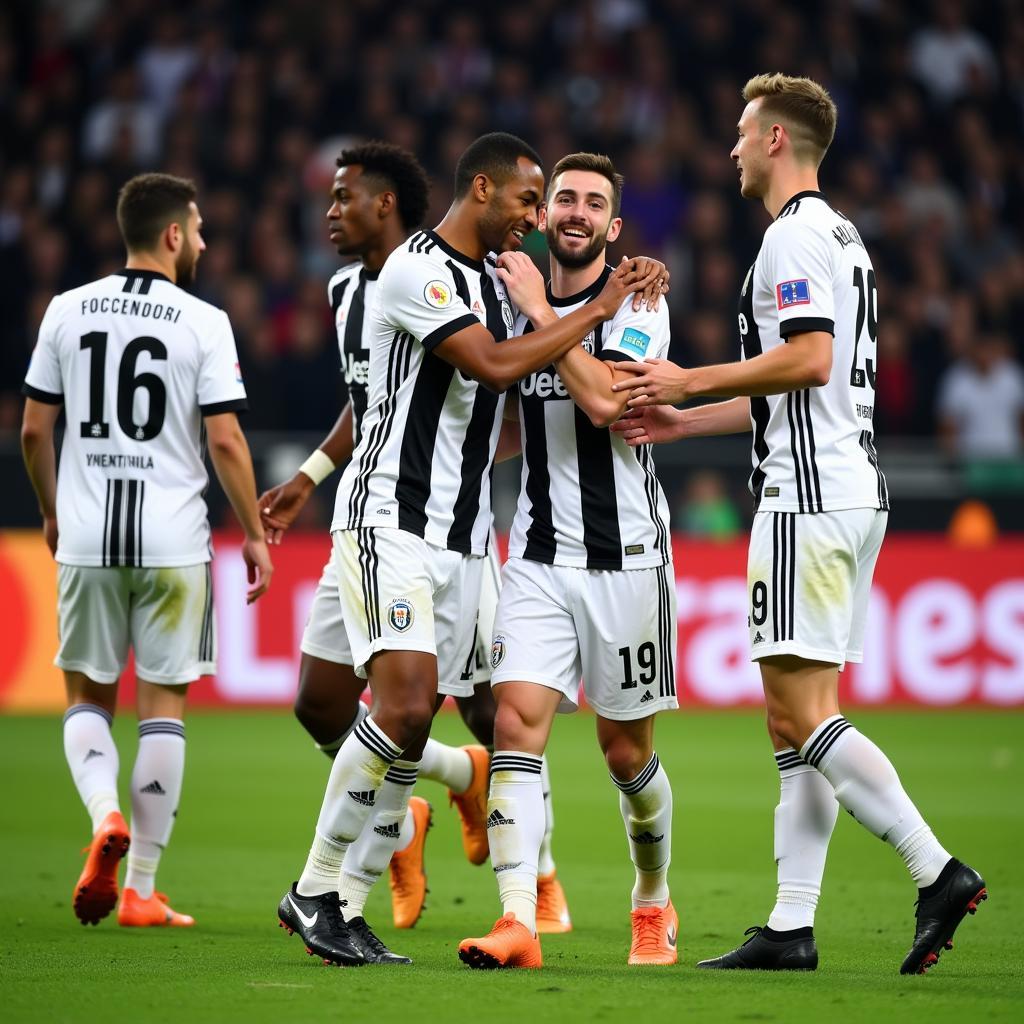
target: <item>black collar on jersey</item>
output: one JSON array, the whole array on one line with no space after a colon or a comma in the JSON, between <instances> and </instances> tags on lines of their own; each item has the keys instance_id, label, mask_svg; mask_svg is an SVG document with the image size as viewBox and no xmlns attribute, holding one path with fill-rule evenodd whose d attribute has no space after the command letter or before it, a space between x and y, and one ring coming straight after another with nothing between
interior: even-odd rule
<instances>
[{"instance_id":1,"label":"black collar on jersey","mask_svg":"<svg viewBox=\"0 0 1024 1024\"><path fill-rule=\"evenodd\" d=\"M426 229L424 233L428 235L445 253L467 266L475 270L479 273L483 273L484 269L484 262L479 260L475 260L454 248L446 242L432 230Z\"/></svg>"},{"instance_id":2,"label":"black collar on jersey","mask_svg":"<svg viewBox=\"0 0 1024 1024\"><path fill-rule=\"evenodd\" d=\"M553 297L551 289L551 285L548 281L546 292L549 304L553 307L562 307L576 304L594 298L602 289L613 270L611 266L606 264L598 279L585 289L573 295L566 297Z\"/></svg>"},{"instance_id":3,"label":"black collar on jersey","mask_svg":"<svg viewBox=\"0 0 1024 1024\"><path fill-rule=\"evenodd\" d=\"M151 270L143 269L123 268L115 273L119 275L133 278L137 277L146 280L156 280L161 279L173 284L168 277L161 272Z\"/></svg>"},{"instance_id":4,"label":"black collar on jersey","mask_svg":"<svg viewBox=\"0 0 1024 1024\"><path fill-rule=\"evenodd\" d=\"M828 205L831 206L821 191L817 190L804 190L790 197L780 210L776 218L777 219L783 215L790 207L797 203L802 199L811 197L820 199Z\"/></svg>"},{"instance_id":5,"label":"black collar on jersey","mask_svg":"<svg viewBox=\"0 0 1024 1024\"><path fill-rule=\"evenodd\" d=\"M380 271L369 271L365 266L361 266L359 277L364 281L375 281L379 278Z\"/></svg>"}]
</instances>

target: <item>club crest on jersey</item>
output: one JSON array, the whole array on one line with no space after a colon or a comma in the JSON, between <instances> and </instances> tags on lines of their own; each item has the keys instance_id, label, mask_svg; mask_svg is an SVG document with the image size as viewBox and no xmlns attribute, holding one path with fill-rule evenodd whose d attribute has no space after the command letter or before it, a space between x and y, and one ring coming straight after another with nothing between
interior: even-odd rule
<instances>
[{"instance_id":1,"label":"club crest on jersey","mask_svg":"<svg viewBox=\"0 0 1024 1024\"><path fill-rule=\"evenodd\" d=\"M387 615L389 624L396 632L403 633L410 628L414 620L414 610L411 602L404 598L396 598L388 604Z\"/></svg>"},{"instance_id":2,"label":"club crest on jersey","mask_svg":"<svg viewBox=\"0 0 1024 1024\"><path fill-rule=\"evenodd\" d=\"M593 355L595 348L595 332L590 330L584 337L581 344L584 350L589 354Z\"/></svg>"},{"instance_id":3,"label":"club crest on jersey","mask_svg":"<svg viewBox=\"0 0 1024 1024\"><path fill-rule=\"evenodd\" d=\"M511 335L514 328L514 317L511 306L507 300L502 299L501 304L501 315L507 331Z\"/></svg>"},{"instance_id":4,"label":"club crest on jersey","mask_svg":"<svg viewBox=\"0 0 1024 1024\"><path fill-rule=\"evenodd\" d=\"M504 636L499 634L493 638L490 662L492 668L497 668L504 659L506 651L506 641Z\"/></svg>"},{"instance_id":5,"label":"club crest on jersey","mask_svg":"<svg viewBox=\"0 0 1024 1024\"><path fill-rule=\"evenodd\" d=\"M424 290L424 297L426 302L430 305L436 308L444 308L451 304L452 296L450 286L439 280L434 280L427 283Z\"/></svg>"},{"instance_id":6,"label":"club crest on jersey","mask_svg":"<svg viewBox=\"0 0 1024 1024\"><path fill-rule=\"evenodd\" d=\"M779 310L798 305L811 304L808 279L799 279L782 282L778 284L776 289L777 299L777 306Z\"/></svg>"},{"instance_id":7,"label":"club crest on jersey","mask_svg":"<svg viewBox=\"0 0 1024 1024\"><path fill-rule=\"evenodd\" d=\"M641 356L645 356L651 339L649 335L633 328L626 328L623 333L620 343L621 348L635 353Z\"/></svg>"}]
</instances>

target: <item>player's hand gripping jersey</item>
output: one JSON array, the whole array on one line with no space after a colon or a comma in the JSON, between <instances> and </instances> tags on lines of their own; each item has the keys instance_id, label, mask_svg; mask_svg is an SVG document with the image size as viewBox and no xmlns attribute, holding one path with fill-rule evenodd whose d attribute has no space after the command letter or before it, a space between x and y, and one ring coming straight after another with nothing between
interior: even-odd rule
<instances>
[{"instance_id":1,"label":"player's hand gripping jersey","mask_svg":"<svg viewBox=\"0 0 1024 1024\"><path fill-rule=\"evenodd\" d=\"M226 313L186 293L158 272L126 270L55 297L45 313L26 379L24 393L39 401L65 405L66 425L58 475L57 514L60 529L57 561L68 565L157 567L193 565L211 560L210 533L203 493L209 481L203 459L205 440L202 418L247 407L232 331Z\"/></svg>"},{"instance_id":2,"label":"player's hand gripping jersey","mask_svg":"<svg viewBox=\"0 0 1024 1024\"><path fill-rule=\"evenodd\" d=\"M753 424L753 472L749 481L758 511L819 512L858 508L889 508L886 484L877 462L872 426L877 358L877 296L874 270L856 228L818 192L802 192L791 198L766 232L760 252L745 279L740 299L739 326L744 358L751 358L784 343L788 337L799 332L823 331L834 335L831 377L826 385L783 394L749 399Z\"/></svg>"}]
</instances>

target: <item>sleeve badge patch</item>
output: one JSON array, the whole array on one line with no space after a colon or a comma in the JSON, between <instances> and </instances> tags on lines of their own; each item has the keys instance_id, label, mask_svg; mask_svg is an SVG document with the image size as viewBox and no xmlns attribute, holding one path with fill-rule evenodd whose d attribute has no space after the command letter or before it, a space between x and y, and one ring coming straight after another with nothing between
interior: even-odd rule
<instances>
[{"instance_id":1,"label":"sleeve badge patch","mask_svg":"<svg viewBox=\"0 0 1024 1024\"><path fill-rule=\"evenodd\" d=\"M439 280L434 280L427 283L424 290L424 299L430 305L436 308L444 308L450 305L452 298L452 293L450 287L445 283Z\"/></svg>"},{"instance_id":2,"label":"sleeve badge patch","mask_svg":"<svg viewBox=\"0 0 1024 1024\"><path fill-rule=\"evenodd\" d=\"M633 328L625 328L618 346L622 349L633 352L641 356L645 356L651 339L649 335Z\"/></svg>"},{"instance_id":3,"label":"sleeve badge patch","mask_svg":"<svg viewBox=\"0 0 1024 1024\"><path fill-rule=\"evenodd\" d=\"M776 289L777 301L777 306L779 310L798 305L810 304L809 280L805 279L800 279L782 282L778 284Z\"/></svg>"}]
</instances>

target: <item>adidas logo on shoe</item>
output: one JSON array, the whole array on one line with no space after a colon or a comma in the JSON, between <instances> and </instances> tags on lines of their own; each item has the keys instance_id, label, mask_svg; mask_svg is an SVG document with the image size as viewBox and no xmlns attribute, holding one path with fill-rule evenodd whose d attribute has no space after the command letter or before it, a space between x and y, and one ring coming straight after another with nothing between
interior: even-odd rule
<instances>
[{"instance_id":1,"label":"adidas logo on shoe","mask_svg":"<svg viewBox=\"0 0 1024 1024\"><path fill-rule=\"evenodd\" d=\"M764 638L761 633L757 631L753 639L753 643L760 643L764 642Z\"/></svg>"},{"instance_id":2,"label":"adidas logo on shoe","mask_svg":"<svg viewBox=\"0 0 1024 1024\"><path fill-rule=\"evenodd\" d=\"M396 822L383 826L374 826L373 832L387 839L398 839L400 835L400 825Z\"/></svg>"},{"instance_id":3,"label":"adidas logo on shoe","mask_svg":"<svg viewBox=\"0 0 1024 1024\"><path fill-rule=\"evenodd\" d=\"M91 748L88 752L83 761L83 763L87 763L96 757L100 757L105 756L102 752Z\"/></svg>"},{"instance_id":4,"label":"adidas logo on shoe","mask_svg":"<svg viewBox=\"0 0 1024 1024\"><path fill-rule=\"evenodd\" d=\"M515 824L515 820L506 818L502 814L497 808L487 817L486 827L489 828L505 825L510 825Z\"/></svg>"},{"instance_id":5,"label":"adidas logo on shoe","mask_svg":"<svg viewBox=\"0 0 1024 1024\"><path fill-rule=\"evenodd\" d=\"M375 789L368 791L348 791L348 796L358 803L365 806L374 806L375 802Z\"/></svg>"},{"instance_id":6,"label":"adidas logo on shoe","mask_svg":"<svg viewBox=\"0 0 1024 1024\"><path fill-rule=\"evenodd\" d=\"M642 845L653 845L663 840L664 834L655 836L650 831L646 831L638 835L631 835L630 838L635 842Z\"/></svg>"},{"instance_id":7,"label":"adidas logo on shoe","mask_svg":"<svg viewBox=\"0 0 1024 1024\"><path fill-rule=\"evenodd\" d=\"M153 780L153 781L140 789L140 792L152 795L166 795L166 792L160 784L158 780Z\"/></svg>"},{"instance_id":8,"label":"adidas logo on shoe","mask_svg":"<svg viewBox=\"0 0 1024 1024\"><path fill-rule=\"evenodd\" d=\"M640 699L640 703L645 703L650 701L654 699L652 694L650 690L646 690L643 695Z\"/></svg>"}]
</instances>

